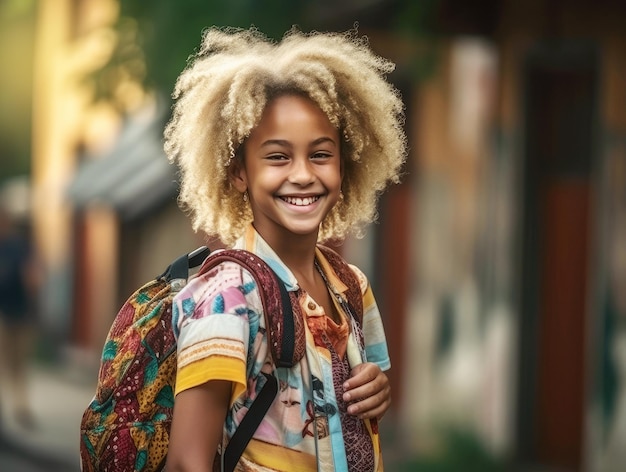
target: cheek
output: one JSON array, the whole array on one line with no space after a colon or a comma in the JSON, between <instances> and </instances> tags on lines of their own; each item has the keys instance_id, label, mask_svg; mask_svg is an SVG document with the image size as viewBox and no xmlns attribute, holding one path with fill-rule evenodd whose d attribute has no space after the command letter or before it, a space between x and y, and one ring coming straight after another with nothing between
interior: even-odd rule
<instances>
[{"instance_id":1,"label":"cheek","mask_svg":"<svg viewBox=\"0 0 626 472\"><path fill-rule=\"evenodd\" d=\"M325 172L327 181L329 186L334 186L332 187L340 186L343 178L342 170L342 166L338 163L328 167Z\"/></svg>"},{"instance_id":2,"label":"cheek","mask_svg":"<svg viewBox=\"0 0 626 472\"><path fill-rule=\"evenodd\" d=\"M342 183L342 176L339 172L335 172L331 178L332 180L332 186L338 193L341 189Z\"/></svg>"}]
</instances>

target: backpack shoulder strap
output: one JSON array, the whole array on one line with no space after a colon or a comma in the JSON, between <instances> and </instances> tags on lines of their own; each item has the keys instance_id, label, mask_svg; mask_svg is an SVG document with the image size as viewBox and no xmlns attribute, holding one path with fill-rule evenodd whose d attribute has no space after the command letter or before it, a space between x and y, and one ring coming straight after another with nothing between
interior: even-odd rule
<instances>
[{"instance_id":1,"label":"backpack shoulder strap","mask_svg":"<svg viewBox=\"0 0 626 472\"><path fill-rule=\"evenodd\" d=\"M278 367L292 367L304 357L306 338L303 319L293 312L289 294L284 284L266 262L253 253L240 249L227 249L214 252L205 260L199 272L203 273L212 270L223 262L235 262L244 268L251 274L260 290L267 331L268 342L273 360Z\"/></svg>"},{"instance_id":2,"label":"backpack shoulder strap","mask_svg":"<svg viewBox=\"0 0 626 472\"><path fill-rule=\"evenodd\" d=\"M267 374L262 372L261 374L267 379L234 433L224 451L223 457L224 465L224 472L232 472L237 464L240 458L271 405L278 394L279 383L277 378L273 375Z\"/></svg>"},{"instance_id":3,"label":"backpack shoulder strap","mask_svg":"<svg viewBox=\"0 0 626 472\"><path fill-rule=\"evenodd\" d=\"M210 249L205 246L200 246L195 250L187 254L182 255L172 262L158 278L170 282L173 280L179 279L188 280L190 269L200 266L210 253Z\"/></svg>"},{"instance_id":4,"label":"backpack shoulder strap","mask_svg":"<svg viewBox=\"0 0 626 472\"><path fill-rule=\"evenodd\" d=\"M362 326L363 316L363 295L361 291L361 285L359 280L355 273L342 256L332 249L326 246L317 245L337 275L344 283L348 288L346 293L347 303L351 313L359 325Z\"/></svg>"},{"instance_id":5,"label":"backpack shoulder strap","mask_svg":"<svg viewBox=\"0 0 626 472\"><path fill-rule=\"evenodd\" d=\"M162 274L157 277L157 280L163 280L170 283L173 280L181 279L186 281L189 277L189 271L199 266L207 257L211 251L207 246L201 246L193 251L192 251L177 258L168 266Z\"/></svg>"},{"instance_id":6,"label":"backpack shoulder strap","mask_svg":"<svg viewBox=\"0 0 626 472\"><path fill-rule=\"evenodd\" d=\"M201 273L212 271L223 262L235 262L250 272L261 291L261 298L266 324L266 332L272 357L278 367L292 367L304 354L304 345L300 354L296 340L301 340L305 343L303 320L293 313L289 294L284 284L270 267L260 258L249 251L232 249L213 252L204 262L200 269ZM228 443L223 455L224 469L227 472L233 471L241 456L276 396L278 392L278 381L275 376L262 373L266 380L259 393Z\"/></svg>"}]
</instances>

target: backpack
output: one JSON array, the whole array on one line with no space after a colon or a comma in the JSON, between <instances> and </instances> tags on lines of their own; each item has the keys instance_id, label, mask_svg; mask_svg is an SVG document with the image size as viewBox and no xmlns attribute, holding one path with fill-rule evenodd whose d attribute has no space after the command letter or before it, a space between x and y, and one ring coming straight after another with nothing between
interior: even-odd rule
<instances>
[{"instance_id":1,"label":"backpack","mask_svg":"<svg viewBox=\"0 0 626 472\"><path fill-rule=\"evenodd\" d=\"M277 367L292 367L305 355L306 341L304 322L299 309L295 315L291 307L297 307L297 301L267 264L256 255L247 251L231 249L216 251L209 255L209 248L202 247L193 252L179 257L158 277L142 286L129 297L117 314L107 336L103 349L95 396L83 414L80 427L80 446L81 468L82 472L160 472L165 465L173 408L177 361L176 356L176 343L171 324L172 299L186 285L190 269L202 264L199 273L209 272L222 262L233 261L250 271L261 291L261 299L266 320L266 333L273 361ZM223 452L224 470L232 471L278 392L278 382L274 376L265 374L266 382ZM363 309L359 283L353 272L338 254L328 248L320 247L338 275L348 283L347 308L360 327ZM359 328L359 336L362 343L362 334Z\"/></svg>"}]
</instances>

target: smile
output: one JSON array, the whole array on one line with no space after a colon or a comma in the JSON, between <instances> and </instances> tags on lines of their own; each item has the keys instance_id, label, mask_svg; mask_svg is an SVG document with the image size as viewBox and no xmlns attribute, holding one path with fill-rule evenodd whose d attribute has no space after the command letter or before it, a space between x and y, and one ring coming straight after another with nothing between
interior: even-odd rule
<instances>
[{"instance_id":1,"label":"smile","mask_svg":"<svg viewBox=\"0 0 626 472\"><path fill-rule=\"evenodd\" d=\"M284 197L280 197L282 200L289 204L297 206L305 206L310 205L319 200L320 196L302 197L294 197L286 196Z\"/></svg>"}]
</instances>

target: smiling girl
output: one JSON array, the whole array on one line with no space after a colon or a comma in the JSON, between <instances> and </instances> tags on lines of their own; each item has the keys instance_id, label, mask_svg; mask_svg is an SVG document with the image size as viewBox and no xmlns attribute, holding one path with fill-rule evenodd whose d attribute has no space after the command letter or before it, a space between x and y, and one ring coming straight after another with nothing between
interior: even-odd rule
<instances>
[{"instance_id":1,"label":"smiling girl","mask_svg":"<svg viewBox=\"0 0 626 472\"><path fill-rule=\"evenodd\" d=\"M345 265L337 254L319 245L325 241L340 239L351 233L359 235L365 225L375 219L377 195L390 183L397 182L406 153L402 101L397 91L385 78L395 65L373 53L365 40L354 32L305 34L293 28L279 43L272 42L257 31L211 28L205 32L200 50L176 82L173 116L165 131L165 149L171 161L179 165L181 176L180 201L189 212L195 229L218 237L227 245L253 252L270 265L291 293L293 312L301 317L304 330L302 356L293 368L273 366L267 343L260 289L249 272L234 262L222 263L216 270L193 279L174 299L173 323L178 342L178 368L175 403L166 470L173 471L219 470L219 448L228 442L264 380L261 371L270 371L280 380L280 392L242 456L235 471L382 471L383 467L377 423L390 406L390 386L385 372L390 364L381 317L365 275L356 267ZM356 316L348 311L346 301L359 308Z\"/></svg>"}]
</instances>

